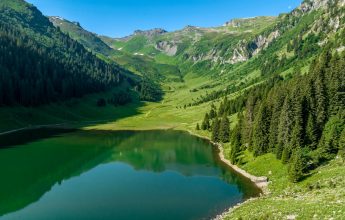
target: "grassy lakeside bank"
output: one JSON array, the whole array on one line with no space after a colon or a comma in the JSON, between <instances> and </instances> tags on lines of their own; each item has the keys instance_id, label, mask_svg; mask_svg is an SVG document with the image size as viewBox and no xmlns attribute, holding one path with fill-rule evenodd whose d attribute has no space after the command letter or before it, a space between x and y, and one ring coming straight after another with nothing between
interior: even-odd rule
<instances>
[{"instance_id":1,"label":"grassy lakeside bank","mask_svg":"<svg viewBox=\"0 0 345 220\"><path fill-rule=\"evenodd\" d=\"M282 165L280 161L276 160L274 155L269 154L264 156L259 157L247 163L243 168L255 175L268 175L271 181L269 186L271 194L247 202L231 210L224 215L224 219L343 219L345 212L345 169L344 162L338 158L325 165L318 168L308 177L299 183L295 184L287 182L287 170L286 166Z\"/></svg>"}]
</instances>

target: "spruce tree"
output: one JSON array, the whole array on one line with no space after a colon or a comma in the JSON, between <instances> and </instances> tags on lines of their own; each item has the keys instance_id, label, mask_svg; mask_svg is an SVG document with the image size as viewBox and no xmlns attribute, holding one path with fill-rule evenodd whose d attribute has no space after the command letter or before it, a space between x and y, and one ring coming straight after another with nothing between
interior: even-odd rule
<instances>
[{"instance_id":1,"label":"spruce tree","mask_svg":"<svg viewBox=\"0 0 345 220\"><path fill-rule=\"evenodd\" d=\"M333 159L336 155L340 149L339 142L343 129L345 126L345 122L344 117L343 119L339 113L338 115L330 118L330 119L325 126L322 136L319 143L318 150L319 155L318 156L319 161L321 162Z\"/></svg>"},{"instance_id":2,"label":"spruce tree","mask_svg":"<svg viewBox=\"0 0 345 220\"><path fill-rule=\"evenodd\" d=\"M291 150L290 146L285 146L282 150L281 160L283 164L285 164L289 163L291 155Z\"/></svg>"},{"instance_id":3,"label":"spruce tree","mask_svg":"<svg viewBox=\"0 0 345 220\"><path fill-rule=\"evenodd\" d=\"M273 106L271 120L270 124L269 137L269 148L270 152L275 152L277 151L278 137L278 132L279 120L281 112L281 106L282 106L284 102L284 98L283 94L279 91L278 92L280 93L275 96Z\"/></svg>"},{"instance_id":4,"label":"spruce tree","mask_svg":"<svg viewBox=\"0 0 345 220\"><path fill-rule=\"evenodd\" d=\"M212 141L217 142L221 141L220 140L219 137L220 123L218 119L217 117L216 120L215 118L212 124Z\"/></svg>"},{"instance_id":5,"label":"spruce tree","mask_svg":"<svg viewBox=\"0 0 345 220\"><path fill-rule=\"evenodd\" d=\"M317 128L315 120L312 114L313 113L309 113L307 121L306 133L305 140L306 138L305 142L307 145L311 150L315 150L317 146Z\"/></svg>"},{"instance_id":6,"label":"spruce tree","mask_svg":"<svg viewBox=\"0 0 345 220\"><path fill-rule=\"evenodd\" d=\"M202 130L209 130L210 128L210 122L209 115L210 114L206 113L203 121L201 127Z\"/></svg>"},{"instance_id":7,"label":"spruce tree","mask_svg":"<svg viewBox=\"0 0 345 220\"><path fill-rule=\"evenodd\" d=\"M290 181L294 182L294 183L298 182L303 178L304 172L304 161L302 153L302 149L298 148L294 150L294 151L291 158L291 161L288 168L288 173Z\"/></svg>"},{"instance_id":8,"label":"spruce tree","mask_svg":"<svg viewBox=\"0 0 345 220\"><path fill-rule=\"evenodd\" d=\"M340 155L343 159L344 163L345 161L345 128L344 128L340 136L339 141L339 147Z\"/></svg>"},{"instance_id":9,"label":"spruce tree","mask_svg":"<svg viewBox=\"0 0 345 220\"><path fill-rule=\"evenodd\" d=\"M237 157L238 155L241 151L241 145L242 147L241 138L241 134L239 126L237 126L232 130L231 135L231 142L230 159L231 163L235 164L239 162L238 161Z\"/></svg>"},{"instance_id":10,"label":"spruce tree","mask_svg":"<svg viewBox=\"0 0 345 220\"><path fill-rule=\"evenodd\" d=\"M278 127L278 146L276 154L277 154L277 158L280 159L281 158L285 148L290 144L292 130L293 128L293 114L292 110L291 99L288 97L286 97L282 108ZM286 156L289 154L285 154ZM288 151L289 152L284 152L286 153L290 152Z\"/></svg>"},{"instance_id":11,"label":"spruce tree","mask_svg":"<svg viewBox=\"0 0 345 220\"><path fill-rule=\"evenodd\" d=\"M230 123L228 117L224 114L220 123L219 136L220 141L224 143L225 143L229 142L230 136Z\"/></svg>"},{"instance_id":12,"label":"spruce tree","mask_svg":"<svg viewBox=\"0 0 345 220\"><path fill-rule=\"evenodd\" d=\"M254 156L258 156L268 152L269 138L269 132L271 116L270 110L265 102L263 102L260 107L255 119L253 130L253 148Z\"/></svg>"}]
</instances>

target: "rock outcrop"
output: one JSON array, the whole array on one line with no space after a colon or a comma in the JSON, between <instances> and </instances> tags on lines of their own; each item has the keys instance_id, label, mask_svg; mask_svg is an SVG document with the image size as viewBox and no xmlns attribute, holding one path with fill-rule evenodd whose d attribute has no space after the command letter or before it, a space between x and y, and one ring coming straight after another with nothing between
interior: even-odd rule
<instances>
[{"instance_id":1,"label":"rock outcrop","mask_svg":"<svg viewBox=\"0 0 345 220\"><path fill-rule=\"evenodd\" d=\"M170 56L175 56L177 52L178 48L178 44L176 42L160 41L156 43L155 48L160 51L161 51Z\"/></svg>"},{"instance_id":2,"label":"rock outcrop","mask_svg":"<svg viewBox=\"0 0 345 220\"><path fill-rule=\"evenodd\" d=\"M144 30L146 31L140 30L138 30L134 31L134 35L143 35L147 37L151 38L155 36L160 35L167 33L167 31L163 29L159 28L154 28L156 29Z\"/></svg>"}]
</instances>

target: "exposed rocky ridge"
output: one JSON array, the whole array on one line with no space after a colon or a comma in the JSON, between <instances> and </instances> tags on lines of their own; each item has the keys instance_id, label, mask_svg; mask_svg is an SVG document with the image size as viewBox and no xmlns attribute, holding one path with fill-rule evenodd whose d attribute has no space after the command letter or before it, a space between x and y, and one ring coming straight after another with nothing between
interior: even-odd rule
<instances>
[{"instance_id":1,"label":"exposed rocky ridge","mask_svg":"<svg viewBox=\"0 0 345 220\"><path fill-rule=\"evenodd\" d=\"M225 23L224 26L233 27L233 28L237 28L241 27L245 25L255 25L255 22L259 19L272 20L276 18L277 17L269 16L261 16L259 17L243 18L233 19Z\"/></svg>"},{"instance_id":2,"label":"exposed rocky ridge","mask_svg":"<svg viewBox=\"0 0 345 220\"><path fill-rule=\"evenodd\" d=\"M294 11L295 13L299 11L303 12L301 13L306 13L323 8L323 9L327 9L331 4L336 4L341 7L345 5L345 0L306 0L295 10Z\"/></svg>"},{"instance_id":3,"label":"exposed rocky ridge","mask_svg":"<svg viewBox=\"0 0 345 220\"><path fill-rule=\"evenodd\" d=\"M169 32L161 28L153 28L155 29L145 30L135 30L133 34L122 38L117 38L117 40L127 41L131 39L135 36L144 36L150 39L151 39L156 36L162 35L167 33Z\"/></svg>"},{"instance_id":4,"label":"exposed rocky ridge","mask_svg":"<svg viewBox=\"0 0 345 220\"><path fill-rule=\"evenodd\" d=\"M192 56L192 60L195 62L207 60L218 63L225 64L233 64L246 61L252 57L258 55L263 50L267 48L272 42L280 37L287 29L283 30L281 31L279 25L267 32L257 35L251 40L244 40L239 42L237 46L231 49L230 48L220 57L221 51L210 50L207 54L201 54L196 56ZM301 17L310 12L317 10L326 10L323 16L319 17L319 20L315 20L313 25L309 31L316 34L333 32L336 33L339 29L344 28L344 22L345 15L344 13L332 14L330 8L338 7L338 9L345 6L345 0L317 0L313 1L305 1L296 9L291 14L292 16ZM236 28L238 28L249 22L254 22L255 18L248 18L246 19L234 19L226 23L225 26ZM294 28L296 24L291 24L288 29ZM327 36L325 41L319 43L322 44L327 42Z\"/></svg>"},{"instance_id":5,"label":"exposed rocky ridge","mask_svg":"<svg viewBox=\"0 0 345 220\"><path fill-rule=\"evenodd\" d=\"M134 31L134 35L143 35L148 37L152 37L158 35L159 35L169 32L165 30L160 28L156 28L154 29L147 30L143 31L144 30L138 30Z\"/></svg>"}]
</instances>

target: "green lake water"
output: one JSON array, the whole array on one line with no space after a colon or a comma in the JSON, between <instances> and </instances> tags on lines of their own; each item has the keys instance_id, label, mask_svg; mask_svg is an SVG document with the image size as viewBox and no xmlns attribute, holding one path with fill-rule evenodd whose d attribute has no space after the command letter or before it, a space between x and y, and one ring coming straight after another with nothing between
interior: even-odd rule
<instances>
[{"instance_id":1,"label":"green lake water","mask_svg":"<svg viewBox=\"0 0 345 220\"><path fill-rule=\"evenodd\" d=\"M209 142L183 132L171 131L149 131L137 132L123 131L119 132L101 131L86 131L51 129L37 129L0 136L0 219L49 220L74 220L78 219L125 220L160 219L185 220L210 219L230 207L251 197L258 195L259 190L249 181L230 170L227 166L220 162L214 148Z\"/></svg>"}]
</instances>

